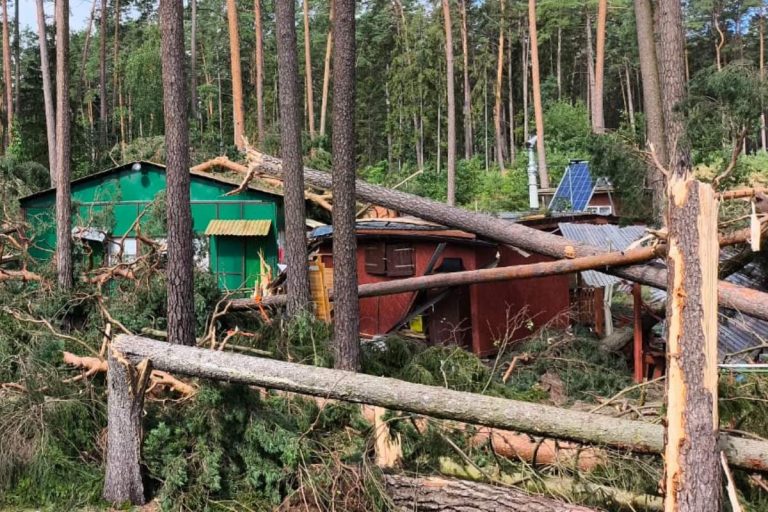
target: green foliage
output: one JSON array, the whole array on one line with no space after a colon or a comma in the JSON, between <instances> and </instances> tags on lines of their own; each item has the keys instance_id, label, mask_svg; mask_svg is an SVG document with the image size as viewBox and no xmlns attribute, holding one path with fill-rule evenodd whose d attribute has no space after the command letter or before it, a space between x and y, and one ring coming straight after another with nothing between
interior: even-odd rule
<instances>
[{"instance_id":1,"label":"green foliage","mask_svg":"<svg viewBox=\"0 0 768 512\"><path fill-rule=\"evenodd\" d=\"M628 219L633 219L651 222L653 211L651 192L646 188L646 175L649 168L637 150L624 139L617 135L609 135L593 136L589 139L591 156L590 167L593 176L607 177L613 186L616 197L620 206L622 216Z\"/></svg>"}]
</instances>

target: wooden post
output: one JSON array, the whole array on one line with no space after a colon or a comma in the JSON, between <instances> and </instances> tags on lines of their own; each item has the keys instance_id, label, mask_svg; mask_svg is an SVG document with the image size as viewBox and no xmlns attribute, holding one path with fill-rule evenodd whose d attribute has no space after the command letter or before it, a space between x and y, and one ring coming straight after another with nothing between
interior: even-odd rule
<instances>
[{"instance_id":1,"label":"wooden post","mask_svg":"<svg viewBox=\"0 0 768 512\"><path fill-rule=\"evenodd\" d=\"M127 503L142 505L146 502L140 468L140 461L142 438L142 419L144 396L151 373L151 362L146 358L135 366L119 352L111 346L108 356L108 429L106 469L103 498L116 505Z\"/></svg>"},{"instance_id":2,"label":"wooden post","mask_svg":"<svg viewBox=\"0 0 768 512\"><path fill-rule=\"evenodd\" d=\"M719 512L722 486L718 442L719 431L717 401L717 335L718 321L717 290L719 250L717 228L717 203L712 187L689 178L674 175L670 178L668 207L669 221L667 328L667 438L665 450L665 510L678 512Z\"/></svg>"},{"instance_id":3,"label":"wooden post","mask_svg":"<svg viewBox=\"0 0 768 512\"><path fill-rule=\"evenodd\" d=\"M634 333L633 355L634 361L634 378L635 382L642 382L644 378L644 361L642 315L642 306L641 285L634 283L632 292L633 296L633 311L634 323L633 327Z\"/></svg>"}]
</instances>

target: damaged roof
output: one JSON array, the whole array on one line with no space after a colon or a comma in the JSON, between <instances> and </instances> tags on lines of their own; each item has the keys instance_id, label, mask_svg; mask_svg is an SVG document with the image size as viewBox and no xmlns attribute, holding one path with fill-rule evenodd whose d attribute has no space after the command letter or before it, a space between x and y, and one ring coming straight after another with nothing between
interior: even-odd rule
<instances>
[{"instance_id":1,"label":"damaged roof","mask_svg":"<svg viewBox=\"0 0 768 512\"><path fill-rule=\"evenodd\" d=\"M733 310L719 308L718 350L720 362L751 362L755 352L741 354L734 356L730 355L768 342L768 322L754 318ZM559 223L563 236L575 242L580 242L614 251L626 249L630 244L643 236L647 227L642 225L621 227L608 224L600 225ZM725 278L725 281L747 288L768 292L768 277L759 262L751 261L738 271ZM590 286L600 287L623 282L620 278L595 271L582 272L583 281ZM666 291L650 287L652 302L661 303L666 302ZM721 260L733 257L737 251L733 248L723 248L720 255Z\"/></svg>"}]
</instances>

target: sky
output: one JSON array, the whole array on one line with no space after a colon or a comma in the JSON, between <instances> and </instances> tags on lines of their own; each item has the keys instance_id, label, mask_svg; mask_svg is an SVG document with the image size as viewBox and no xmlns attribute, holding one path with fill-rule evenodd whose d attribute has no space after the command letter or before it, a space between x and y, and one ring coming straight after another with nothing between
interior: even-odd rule
<instances>
[{"instance_id":1,"label":"sky","mask_svg":"<svg viewBox=\"0 0 768 512\"><path fill-rule=\"evenodd\" d=\"M72 32L85 29L87 25L93 3L93 0L70 0L70 29ZM22 28L28 28L36 32L37 28L36 0L19 0L20 15L20 24ZM54 7L53 2L45 1L45 7L48 25L52 24ZM10 11L9 15L13 17L13 10L9 7Z\"/></svg>"}]
</instances>

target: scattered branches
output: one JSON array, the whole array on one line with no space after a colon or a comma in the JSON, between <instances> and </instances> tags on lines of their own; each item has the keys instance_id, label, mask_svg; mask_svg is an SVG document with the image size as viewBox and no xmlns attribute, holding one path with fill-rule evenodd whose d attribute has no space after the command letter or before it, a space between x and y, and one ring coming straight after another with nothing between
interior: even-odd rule
<instances>
[{"instance_id":1,"label":"scattered branches","mask_svg":"<svg viewBox=\"0 0 768 512\"><path fill-rule=\"evenodd\" d=\"M715 190L717 190L722 182L730 176L735 169L740 154L741 154L744 143L748 133L748 127L745 126L741 129L736 138L729 163L723 172L713 180L712 185Z\"/></svg>"}]
</instances>

